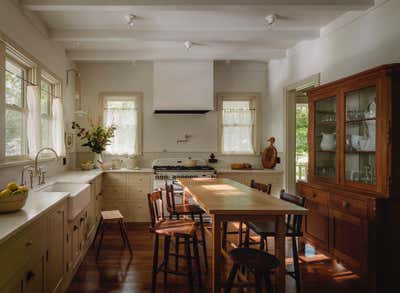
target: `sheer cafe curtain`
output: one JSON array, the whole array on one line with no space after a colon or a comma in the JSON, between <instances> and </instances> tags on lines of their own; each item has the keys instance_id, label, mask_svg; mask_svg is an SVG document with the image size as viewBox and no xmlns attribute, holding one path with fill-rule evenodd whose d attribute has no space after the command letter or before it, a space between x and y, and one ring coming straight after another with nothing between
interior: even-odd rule
<instances>
[{"instance_id":1,"label":"sheer cafe curtain","mask_svg":"<svg viewBox=\"0 0 400 293\"><path fill-rule=\"evenodd\" d=\"M255 118L255 109L252 109L252 105L251 101L227 101L223 101L222 118L223 127L222 136L222 141L223 153L254 154L253 137Z\"/></svg>"},{"instance_id":2,"label":"sheer cafe curtain","mask_svg":"<svg viewBox=\"0 0 400 293\"><path fill-rule=\"evenodd\" d=\"M64 120L63 103L61 98L54 98L52 104L52 128L51 133L52 137L51 139L53 146L54 150L56 151L59 156L65 156L64 130Z\"/></svg>"},{"instance_id":3,"label":"sheer cafe curtain","mask_svg":"<svg viewBox=\"0 0 400 293\"><path fill-rule=\"evenodd\" d=\"M126 98L111 97L105 98L104 107L104 124L108 127L112 125L116 126L115 135L111 140L111 144L107 146L106 153L114 155L130 155L137 154L138 148L137 149L138 135L138 115L137 104L135 98Z\"/></svg>"},{"instance_id":4,"label":"sheer cafe curtain","mask_svg":"<svg viewBox=\"0 0 400 293\"><path fill-rule=\"evenodd\" d=\"M27 102L28 110L27 123L28 127L27 128L28 150L29 158L34 159L36 154L40 148L41 141L40 136L41 123L40 122L40 96L39 87L30 85L27 88Z\"/></svg>"}]
</instances>

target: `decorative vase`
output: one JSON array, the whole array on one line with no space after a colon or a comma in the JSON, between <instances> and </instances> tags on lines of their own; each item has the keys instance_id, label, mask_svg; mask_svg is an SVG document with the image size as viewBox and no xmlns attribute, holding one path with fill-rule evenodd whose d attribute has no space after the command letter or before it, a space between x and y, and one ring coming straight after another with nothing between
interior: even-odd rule
<instances>
[{"instance_id":1,"label":"decorative vase","mask_svg":"<svg viewBox=\"0 0 400 293\"><path fill-rule=\"evenodd\" d=\"M94 153L94 163L96 168L100 168L103 162L102 158L102 154L100 153Z\"/></svg>"},{"instance_id":2,"label":"decorative vase","mask_svg":"<svg viewBox=\"0 0 400 293\"><path fill-rule=\"evenodd\" d=\"M323 133L322 131L322 138L320 146L321 150L326 151L330 151L335 150L336 146L336 134L334 133Z\"/></svg>"}]
</instances>

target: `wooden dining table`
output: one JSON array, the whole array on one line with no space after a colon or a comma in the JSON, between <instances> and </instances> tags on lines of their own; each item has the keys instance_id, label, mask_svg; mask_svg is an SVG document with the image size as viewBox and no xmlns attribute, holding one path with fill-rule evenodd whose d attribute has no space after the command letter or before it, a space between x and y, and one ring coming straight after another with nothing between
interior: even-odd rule
<instances>
[{"instance_id":1,"label":"wooden dining table","mask_svg":"<svg viewBox=\"0 0 400 293\"><path fill-rule=\"evenodd\" d=\"M276 284L276 292L285 293L285 215L290 214L303 215L307 214L307 209L287 202L266 194L235 181L228 179L192 178L190 179L179 179L178 182L184 189L184 200L187 201L188 197L192 196L197 203L212 217L212 265L211 288L214 293L219 292L224 286L225 280L222 279L222 274L224 259L229 257L227 252L222 242L222 224L226 222L275 220L276 226L275 249L275 256L280 260L280 265L275 272Z\"/></svg>"}]
</instances>

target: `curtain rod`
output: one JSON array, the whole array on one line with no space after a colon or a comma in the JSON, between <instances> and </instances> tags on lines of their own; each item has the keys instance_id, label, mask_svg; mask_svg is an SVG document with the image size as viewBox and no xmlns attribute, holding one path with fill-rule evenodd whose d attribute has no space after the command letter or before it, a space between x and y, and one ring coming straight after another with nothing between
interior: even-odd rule
<instances>
[{"instance_id":1,"label":"curtain rod","mask_svg":"<svg viewBox=\"0 0 400 293\"><path fill-rule=\"evenodd\" d=\"M38 84L36 84L28 80L27 80L13 72L7 69L3 68L3 69L9 73L14 75L14 76L27 83L33 86L38 86ZM46 90L42 89L40 90L43 91L44 91L54 98L60 99L64 99L61 97L57 96L50 92Z\"/></svg>"}]
</instances>

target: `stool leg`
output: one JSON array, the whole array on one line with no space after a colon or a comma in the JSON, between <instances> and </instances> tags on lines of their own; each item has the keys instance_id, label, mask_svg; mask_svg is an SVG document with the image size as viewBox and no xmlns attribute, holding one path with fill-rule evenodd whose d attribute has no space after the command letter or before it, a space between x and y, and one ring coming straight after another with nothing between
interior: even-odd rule
<instances>
[{"instance_id":1,"label":"stool leg","mask_svg":"<svg viewBox=\"0 0 400 293\"><path fill-rule=\"evenodd\" d=\"M296 289L297 293L301 293L301 278L299 264L298 251L297 246L296 237L292 237L292 241L293 259L294 269L296 285Z\"/></svg>"},{"instance_id":2,"label":"stool leg","mask_svg":"<svg viewBox=\"0 0 400 293\"><path fill-rule=\"evenodd\" d=\"M234 264L230 272L227 282L227 284L224 291L226 293L230 293L231 289L232 289L235 277L237 273L238 269L239 268L237 264Z\"/></svg>"},{"instance_id":3,"label":"stool leg","mask_svg":"<svg viewBox=\"0 0 400 293\"><path fill-rule=\"evenodd\" d=\"M267 291L267 293L273 293L273 288L272 283L270 277L270 273L268 272L267 271L264 275L265 283Z\"/></svg>"},{"instance_id":4,"label":"stool leg","mask_svg":"<svg viewBox=\"0 0 400 293\"><path fill-rule=\"evenodd\" d=\"M122 223L120 220L118 222L120 230L121 238L122 239L124 248L125 248L127 244L126 243L126 242L123 230Z\"/></svg>"},{"instance_id":5,"label":"stool leg","mask_svg":"<svg viewBox=\"0 0 400 293\"><path fill-rule=\"evenodd\" d=\"M166 236L164 242L164 286L168 285L167 284L168 268L169 261L170 245L170 237L168 236Z\"/></svg>"},{"instance_id":6,"label":"stool leg","mask_svg":"<svg viewBox=\"0 0 400 293\"><path fill-rule=\"evenodd\" d=\"M103 240L104 234L104 223L102 223L101 228L101 232L100 239L96 255L96 261L99 255Z\"/></svg>"},{"instance_id":7,"label":"stool leg","mask_svg":"<svg viewBox=\"0 0 400 293\"><path fill-rule=\"evenodd\" d=\"M157 280L158 266L158 253L159 239L159 235L157 234L155 234L154 245L153 263L152 272L152 292L155 293L156 289Z\"/></svg>"},{"instance_id":8,"label":"stool leg","mask_svg":"<svg viewBox=\"0 0 400 293\"><path fill-rule=\"evenodd\" d=\"M200 219L201 231L202 242L203 250L204 260L205 266L205 270L207 274L208 272L208 260L207 249L206 240L205 229L204 225L203 218L202 214L199 214Z\"/></svg>"},{"instance_id":9,"label":"stool leg","mask_svg":"<svg viewBox=\"0 0 400 293\"><path fill-rule=\"evenodd\" d=\"M133 251L129 240L125 225L123 221L120 222L120 223L123 234L126 244L127 245L131 256L133 255Z\"/></svg>"},{"instance_id":10,"label":"stool leg","mask_svg":"<svg viewBox=\"0 0 400 293\"><path fill-rule=\"evenodd\" d=\"M175 239L175 271L178 271L179 263L179 251L180 239L181 238L177 237Z\"/></svg>"},{"instance_id":11,"label":"stool leg","mask_svg":"<svg viewBox=\"0 0 400 293\"><path fill-rule=\"evenodd\" d=\"M197 271L197 275L198 279L199 287L202 288L202 282L201 269L199 252L198 245L198 239L196 235L194 235L193 240L193 248L195 259Z\"/></svg>"},{"instance_id":12,"label":"stool leg","mask_svg":"<svg viewBox=\"0 0 400 293\"><path fill-rule=\"evenodd\" d=\"M190 248L190 239L187 237L185 237L185 252L187 264L187 273L189 289L189 292L193 292L193 283L192 264L192 260Z\"/></svg>"}]
</instances>

